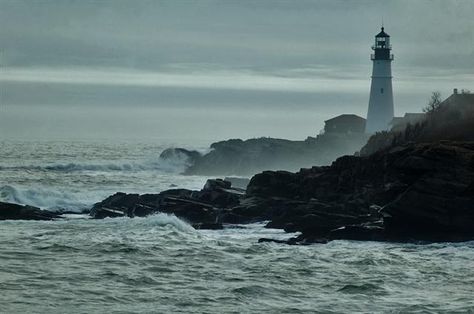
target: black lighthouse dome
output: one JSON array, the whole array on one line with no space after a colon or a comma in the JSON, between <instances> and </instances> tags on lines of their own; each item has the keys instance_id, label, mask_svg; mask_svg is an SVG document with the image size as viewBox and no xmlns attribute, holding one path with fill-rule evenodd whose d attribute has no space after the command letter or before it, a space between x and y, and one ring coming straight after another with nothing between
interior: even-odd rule
<instances>
[{"instance_id":1,"label":"black lighthouse dome","mask_svg":"<svg viewBox=\"0 0 474 314\"><path fill-rule=\"evenodd\" d=\"M381 27L381 32L376 35L376 37L381 37L386 38L390 37L386 32L385 34L384 27Z\"/></svg>"}]
</instances>

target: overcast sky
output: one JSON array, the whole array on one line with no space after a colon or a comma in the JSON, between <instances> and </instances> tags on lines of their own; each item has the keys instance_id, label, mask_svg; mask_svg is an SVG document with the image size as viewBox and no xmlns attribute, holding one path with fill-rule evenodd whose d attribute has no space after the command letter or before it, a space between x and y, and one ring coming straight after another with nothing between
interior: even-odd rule
<instances>
[{"instance_id":1,"label":"overcast sky","mask_svg":"<svg viewBox=\"0 0 474 314\"><path fill-rule=\"evenodd\" d=\"M235 137L271 136L298 139L317 134L323 127L323 121L340 113L355 113L366 117L371 73L370 48L383 20L386 32L390 33L395 57L392 67L396 114L420 111L433 90L438 90L447 98L454 87L474 90L474 0L321 1L241 1L134 1L0 0L0 89L0 138L76 138L107 137L187 140L200 139L214 140Z\"/></svg>"}]
</instances>

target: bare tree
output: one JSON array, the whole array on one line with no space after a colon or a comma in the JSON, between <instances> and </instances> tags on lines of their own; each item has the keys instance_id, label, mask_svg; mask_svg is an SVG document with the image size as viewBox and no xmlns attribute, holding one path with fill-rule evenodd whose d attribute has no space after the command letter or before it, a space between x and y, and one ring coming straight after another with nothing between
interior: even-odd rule
<instances>
[{"instance_id":1,"label":"bare tree","mask_svg":"<svg viewBox=\"0 0 474 314\"><path fill-rule=\"evenodd\" d=\"M441 93L438 91L433 91L429 101L426 107L423 108L423 112L428 113L432 113L436 112L439 108L442 101L441 98Z\"/></svg>"}]
</instances>

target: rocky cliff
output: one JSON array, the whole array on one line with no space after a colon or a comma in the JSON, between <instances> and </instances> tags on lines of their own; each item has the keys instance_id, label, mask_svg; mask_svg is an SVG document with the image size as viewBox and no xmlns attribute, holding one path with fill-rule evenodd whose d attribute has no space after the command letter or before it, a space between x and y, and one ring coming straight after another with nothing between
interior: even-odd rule
<instances>
[{"instance_id":1,"label":"rocky cliff","mask_svg":"<svg viewBox=\"0 0 474 314\"><path fill-rule=\"evenodd\" d=\"M279 216L273 218L270 226L283 228L289 231L301 231L302 234L298 240L305 241L340 238L350 239L403 240L453 241L474 238L474 142L442 142L426 144L408 144L377 153L367 157L346 156L338 159L329 167L317 167L302 170L297 173L265 172L253 177L247 189L247 196L269 198L282 197L281 203L300 202L301 204L285 211Z\"/></svg>"},{"instance_id":2,"label":"rocky cliff","mask_svg":"<svg viewBox=\"0 0 474 314\"><path fill-rule=\"evenodd\" d=\"M281 169L291 171L295 171L303 167L309 167L315 165L328 165L336 158L348 154L355 154L366 142L368 137L364 134L355 133L351 134L324 134L314 138L310 137L303 141L295 141L271 138L261 138L245 140L234 139L213 143L209 153L202 155L197 152L178 148L165 150L161 155L161 159L170 161L187 158L188 164L185 174L209 175L232 175L249 176L265 170L274 170Z\"/></svg>"}]
</instances>

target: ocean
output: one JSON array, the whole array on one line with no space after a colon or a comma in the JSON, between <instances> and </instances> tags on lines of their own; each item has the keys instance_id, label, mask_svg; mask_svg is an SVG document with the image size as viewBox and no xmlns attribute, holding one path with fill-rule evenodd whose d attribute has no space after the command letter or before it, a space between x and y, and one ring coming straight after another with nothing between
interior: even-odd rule
<instances>
[{"instance_id":1,"label":"ocean","mask_svg":"<svg viewBox=\"0 0 474 314\"><path fill-rule=\"evenodd\" d=\"M264 228L264 224L232 225L222 230L196 230L184 221L169 215L159 214L145 218L122 218L93 220L83 215L68 215L60 221L0 221L0 313L474 313L474 242L421 244L340 241L306 246L291 246L272 243L257 243L260 237L284 239L293 236L280 230ZM188 143L90 140L78 141L32 141L10 140L0 142L0 201L34 205L46 209L82 212L114 192L155 193L174 187L200 189L208 177L180 175L187 161L162 162L158 157L161 151L171 146L181 146L205 151L208 145Z\"/></svg>"}]
</instances>

